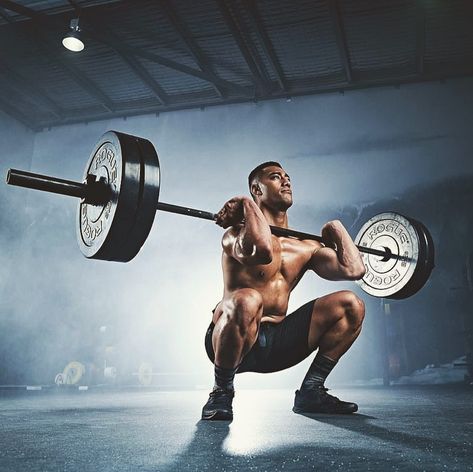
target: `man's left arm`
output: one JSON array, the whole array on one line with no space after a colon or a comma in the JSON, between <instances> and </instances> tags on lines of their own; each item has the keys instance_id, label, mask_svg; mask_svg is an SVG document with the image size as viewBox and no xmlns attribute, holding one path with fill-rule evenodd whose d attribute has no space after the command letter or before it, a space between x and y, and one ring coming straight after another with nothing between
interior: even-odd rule
<instances>
[{"instance_id":1,"label":"man's left arm","mask_svg":"<svg viewBox=\"0 0 473 472\"><path fill-rule=\"evenodd\" d=\"M362 278L365 273L365 268L359 251L342 223L338 220L327 222L322 229L322 238L330 244L336 247L336 250L328 246L317 248L314 252L309 264L311 269L315 271L321 277L328 280L357 280Z\"/></svg>"}]
</instances>

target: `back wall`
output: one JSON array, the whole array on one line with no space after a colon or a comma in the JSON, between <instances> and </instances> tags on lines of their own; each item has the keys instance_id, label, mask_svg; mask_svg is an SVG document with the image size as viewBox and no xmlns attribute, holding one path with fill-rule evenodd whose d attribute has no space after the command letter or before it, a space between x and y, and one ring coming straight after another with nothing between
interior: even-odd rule
<instances>
[{"instance_id":1,"label":"back wall","mask_svg":"<svg viewBox=\"0 0 473 472\"><path fill-rule=\"evenodd\" d=\"M404 369L410 371L431 362L444 362L464 353L462 326L466 304L457 302L460 291L451 287L464 287L464 263L471 248L471 185L473 172L471 126L473 119L473 79L462 79L439 83L428 83L295 98L291 100L234 105L58 127L34 134L3 116L0 137L3 145L2 172L12 166L80 181L90 151L103 132L112 129L144 137L154 142L160 157L162 174L161 201L217 212L228 198L247 192L246 181L249 171L263 160L277 160L285 166L293 181L295 203L289 213L290 227L319 234L323 223L339 217L354 237L364 219L384 210L399 210L424 222L432 233L438 250L437 267L428 285L412 299L394 303L387 331L396 332L403 321ZM212 370L203 348L203 336L223 289L220 265L221 229L210 222L158 212L151 234L138 256L128 264L86 260L76 247L75 224L77 202L70 198L2 186L2 256L0 352L3 366L0 375L0 383L50 383L71 359L100 367L105 357L125 375L135 372L144 360L163 375L155 381L164 385L211 386ZM355 290L367 303L367 318L362 335L331 376L333 383L345 383L382 377L384 340L380 301L362 293L354 283L327 282L309 273L291 297L290 311L312 298L345 288ZM292 369L272 376L245 374L238 379L239 386L298 386L309 361Z\"/></svg>"}]
</instances>

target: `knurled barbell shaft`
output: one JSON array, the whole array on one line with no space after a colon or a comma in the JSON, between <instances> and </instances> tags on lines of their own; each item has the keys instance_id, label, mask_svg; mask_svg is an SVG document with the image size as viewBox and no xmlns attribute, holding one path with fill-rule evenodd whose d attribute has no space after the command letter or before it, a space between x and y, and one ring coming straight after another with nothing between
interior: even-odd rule
<instances>
[{"instance_id":1,"label":"knurled barbell shaft","mask_svg":"<svg viewBox=\"0 0 473 472\"><path fill-rule=\"evenodd\" d=\"M216 214L209 212L175 205L162 202L157 202L157 210L194 217L208 220L215 221L217 216Z\"/></svg>"},{"instance_id":2,"label":"knurled barbell shaft","mask_svg":"<svg viewBox=\"0 0 473 472\"><path fill-rule=\"evenodd\" d=\"M72 181L15 169L10 169L7 173L6 180L7 184L29 188L47 192L82 198L92 202L94 197L97 202L97 195L91 198L91 184ZM156 210L164 211L214 221L217 219L217 215L213 213L196 209L161 202L157 202ZM315 240L324 243L323 237L314 234L302 232L287 228L283 228L270 225L271 233L277 236L294 237L301 239ZM357 248L362 252L383 257L387 260L391 259L408 260L405 256L394 254L384 251L357 245Z\"/></svg>"},{"instance_id":3,"label":"knurled barbell shaft","mask_svg":"<svg viewBox=\"0 0 473 472\"><path fill-rule=\"evenodd\" d=\"M217 215L210 212L175 205L162 202L157 203L157 210L180 214L203 219L216 221ZM294 237L301 239L315 240L324 244L324 239L320 236L310 233L302 232L287 228L284 228L270 225L271 233L277 236ZM387 259L391 259L408 260L405 256L389 253L385 251L375 249L363 246L355 245L360 251L374 255L380 256Z\"/></svg>"}]
</instances>

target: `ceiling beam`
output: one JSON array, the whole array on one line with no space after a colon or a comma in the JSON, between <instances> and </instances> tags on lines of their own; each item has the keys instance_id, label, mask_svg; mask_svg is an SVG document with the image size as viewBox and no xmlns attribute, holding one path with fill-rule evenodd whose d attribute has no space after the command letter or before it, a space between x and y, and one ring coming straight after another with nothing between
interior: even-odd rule
<instances>
[{"instance_id":1,"label":"ceiling beam","mask_svg":"<svg viewBox=\"0 0 473 472\"><path fill-rule=\"evenodd\" d=\"M115 34L116 41L120 43L120 48L123 54L126 52L129 56L141 57L151 62L156 63L173 70L189 75L193 76L210 83L218 90L217 93L223 98L227 89L239 93L247 93L247 88L218 77L213 71L208 60L206 59L204 54L192 38L191 34L179 19L176 12L172 18L175 23L174 28L181 26L181 31L177 31L183 34L187 45L196 62L202 70L197 70L161 56L154 53L145 51L141 48L130 47ZM84 12L84 8L79 6L75 0L68 0L76 13ZM91 38L103 43L103 38L97 37L96 31L91 29L84 31L89 34ZM169 2L166 4L171 8L166 12L170 15L175 11ZM130 1L130 7L134 6ZM97 30L102 30L102 27Z\"/></svg>"},{"instance_id":2,"label":"ceiling beam","mask_svg":"<svg viewBox=\"0 0 473 472\"><path fill-rule=\"evenodd\" d=\"M136 75L153 93L162 105L166 105L170 103L170 98L163 88L159 84L156 80L138 59L130 52L125 43L120 40L116 35L106 28L97 24L89 17L85 15L85 24L83 27L84 32L93 39L107 45L125 62Z\"/></svg>"},{"instance_id":3,"label":"ceiling beam","mask_svg":"<svg viewBox=\"0 0 473 472\"><path fill-rule=\"evenodd\" d=\"M262 95L269 95L263 75L244 40L237 24L231 13L229 8L225 0L215 0L218 6L226 24L230 31L252 75L253 80L259 91Z\"/></svg>"},{"instance_id":4,"label":"ceiling beam","mask_svg":"<svg viewBox=\"0 0 473 472\"><path fill-rule=\"evenodd\" d=\"M2 61L2 67L0 71L3 75L5 80L7 80L10 87L14 88L18 93L23 94L26 92L31 99L40 107L43 107L54 115L59 119L64 118L64 112L50 96L43 90L30 80L21 75L10 66L6 64L4 58Z\"/></svg>"},{"instance_id":5,"label":"ceiling beam","mask_svg":"<svg viewBox=\"0 0 473 472\"><path fill-rule=\"evenodd\" d=\"M164 105L169 104L170 100L169 96L156 80L138 59L132 55L128 53L120 46L117 46L114 48L120 56L130 67L138 76L152 91L157 99Z\"/></svg>"},{"instance_id":6,"label":"ceiling beam","mask_svg":"<svg viewBox=\"0 0 473 472\"><path fill-rule=\"evenodd\" d=\"M29 8L15 2L8 0L0 0L0 6L12 12L17 13L28 18L32 18L36 16L42 16L42 14L35 11ZM11 21L14 22L14 20Z\"/></svg>"},{"instance_id":7,"label":"ceiling beam","mask_svg":"<svg viewBox=\"0 0 473 472\"><path fill-rule=\"evenodd\" d=\"M218 77L212 78L205 72L176 62L154 53L141 48L132 47L125 44L123 44L123 48L136 56L144 58L151 62L157 63L166 67L198 78L204 81L217 84L221 86L233 89L241 93L247 93L247 87L246 87L232 83L224 79Z\"/></svg>"},{"instance_id":8,"label":"ceiling beam","mask_svg":"<svg viewBox=\"0 0 473 472\"><path fill-rule=\"evenodd\" d=\"M91 96L95 98L108 112L115 112L116 106L108 95L93 81L83 72L75 66L68 60L61 57L64 54L62 50L56 50L55 54L52 52L56 49L56 45L40 31L35 27L38 36L41 37L43 44L40 45L45 53L54 61L58 63L77 84Z\"/></svg>"},{"instance_id":9,"label":"ceiling beam","mask_svg":"<svg viewBox=\"0 0 473 472\"><path fill-rule=\"evenodd\" d=\"M100 35L104 34L111 39L112 45L109 45L151 91L161 104L166 105L169 103L169 98L167 94L163 89L136 57L127 53L121 46L121 42L113 34L110 30L104 30L103 24L98 25L92 17L91 15L84 14L82 9L78 3L74 0L68 0L69 3L73 8L78 18L81 17L86 19L94 28L94 32L98 31Z\"/></svg>"},{"instance_id":10,"label":"ceiling beam","mask_svg":"<svg viewBox=\"0 0 473 472\"><path fill-rule=\"evenodd\" d=\"M342 17L338 3L338 0L328 0L328 5L330 14L335 31L336 40L339 52L341 62L344 70L347 83L352 83L353 81L352 71L350 61L345 32L343 25Z\"/></svg>"},{"instance_id":11,"label":"ceiling beam","mask_svg":"<svg viewBox=\"0 0 473 472\"><path fill-rule=\"evenodd\" d=\"M276 54L272 43L267 33L257 6L255 0L244 0L244 4L248 12L259 40L272 67L275 72L278 83L282 91L288 92L289 88L282 67Z\"/></svg>"},{"instance_id":12,"label":"ceiling beam","mask_svg":"<svg viewBox=\"0 0 473 472\"><path fill-rule=\"evenodd\" d=\"M224 99L227 95L226 92L218 83L218 79L207 58L192 36L190 31L183 22L169 0L160 0L160 5L167 18L179 35L196 63L202 71L206 72L208 76L213 78L213 85L215 90L220 97Z\"/></svg>"},{"instance_id":13,"label":"ceiling beam","mask_svg":"<svg viewBox=\"0 0 473 472\"><path fill-rule=\"evenodd\" d=\"M62 50L57 50L57 45L50 40L39 27L33 26L35 32L34 41L40 38L41 42L40 46L44 53L53 61L57 62L68 74L68 75L90 95L94 97L107 111L111 112L115 111L115 106L110 98L83 72L62 57ZM16 3L10 0L0 0L0 6L8 10L10 10L44 24L49 25L53 22L58 25L58 22L48 16L24 6Z\"/></svg>"},{"instance_id":14,"label":"ceiling beam","mask_svg":"<svg viewBox=\"0 0 473 472\"><path fill-rule=\"evenodd\" d=\"M209 74L207 72L192 68L163 57L154 53L148 52L141 48L130 47L117 37L116 41L120 41L120 49L122 53L127 53L128 58L132 55L137 57L141 57L151 62L157 63L166 67L198 78L221 87L234 90L239 93L247 93L247 87L242 86ZM10 10L49 25L53 24L61 28L65 28L63 24L58 22L55 18L40 13L18 4L10 0L0 0L0 5ZM87 25L81 25L83 32L90 38L106 44L110 47L110 43L117 45L115 41L101 37L91 28L87 28ZM108 98L108 104L115 108L115 107ZM78 71L78 75L85 75Z\"/></svg>"},{"instance_id":15,"label":"ceiling beam","mask_svg":"<svg viewBox=\"0 0 473 472\"><path fill-rule=\"evenodd\" d=\"M372 80L368 80L358 81L340 86L340 84L329 84L319 85L306 90L295 89L291 91L291 97L295 97L329 93L337 93L376 87L391 87L395 85L418 83L443 80L451 78L470 77L473 75L473 67L461 65L458 69L450 68L456 72L447 74L438 72L426 73L421 77L415 74L394 77L393 73L387 74L387 78ZM140 106L134 109L133 107L116 111L111 117L122 118L126 116L142 115L148 113L155 113L188 109L202 108L217 106L224 104L232 104L252 102L255 97L249 96L229 99L223 101L206 101L196 102L191 105L182 104L170 105L164 110L156 105ZM90 115L86 117L72 116L63 121L50 121L41 123L41 127L49 127L72 123L82 123L86 121L102 120L111 116L103 114ZM280 91L271 96L264 97L260 100L287 99L287 93Z\"/></svg>"}]
</instances>

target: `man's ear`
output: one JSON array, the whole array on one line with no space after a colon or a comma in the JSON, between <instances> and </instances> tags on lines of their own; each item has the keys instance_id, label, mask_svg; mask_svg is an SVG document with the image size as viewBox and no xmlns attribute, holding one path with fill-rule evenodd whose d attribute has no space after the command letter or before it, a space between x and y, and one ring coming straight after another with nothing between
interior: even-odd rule
<instances>
[{"instance_id":1,"label":"man's ear","mask_svg":"<svg viewBox=\"0 0 473 472\"><path fill-rule=\"evenodd\" d=\"M252 190L251 194L252 193L254 195L262 195L262 192L260 187L257 183L253 183L251 188Z\"/></svg>"}]
</instances>

